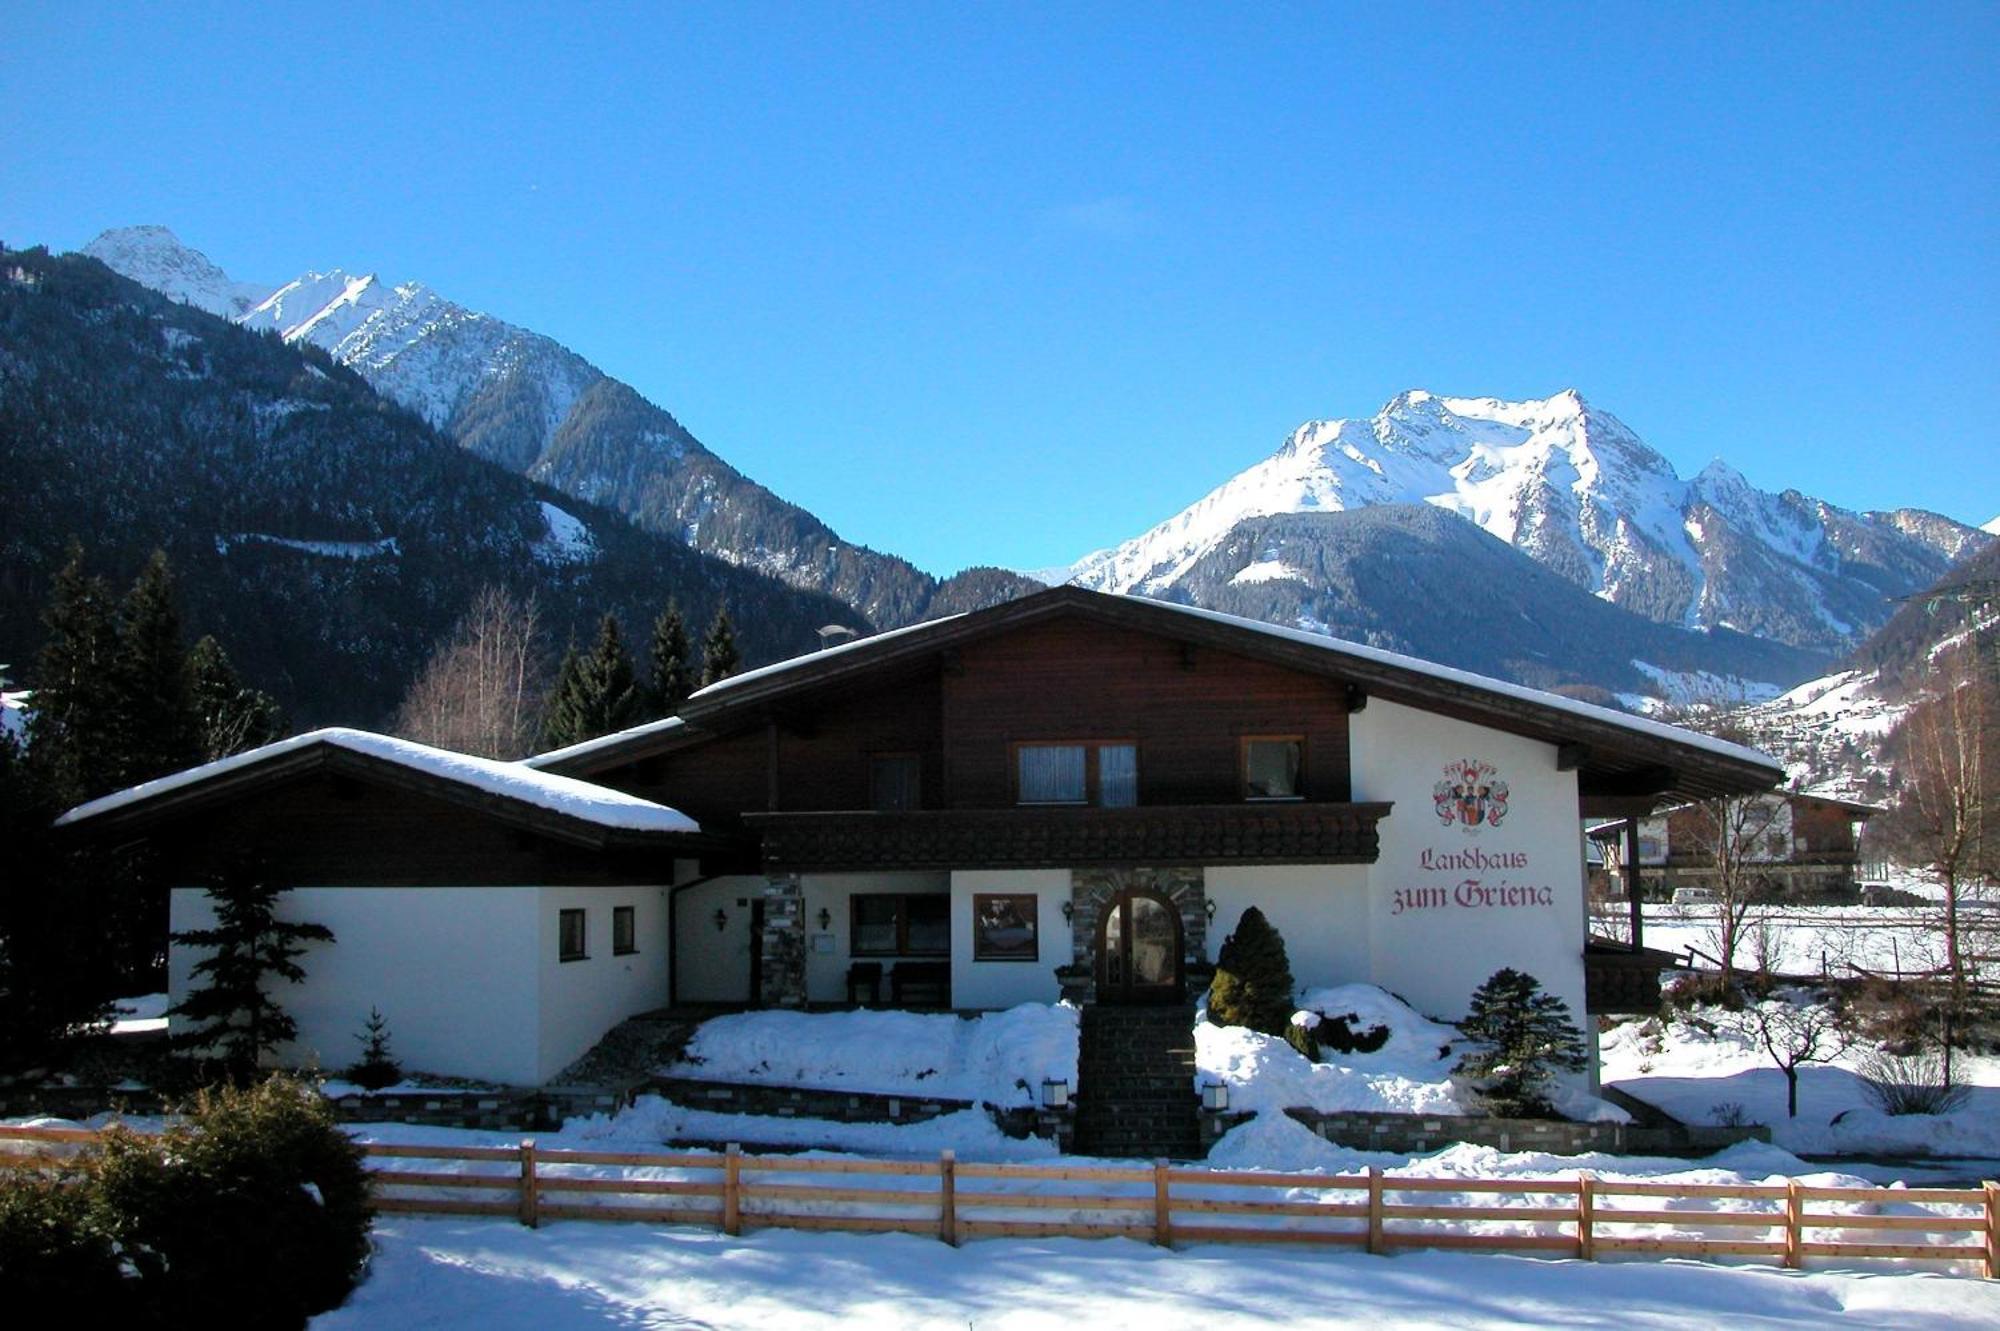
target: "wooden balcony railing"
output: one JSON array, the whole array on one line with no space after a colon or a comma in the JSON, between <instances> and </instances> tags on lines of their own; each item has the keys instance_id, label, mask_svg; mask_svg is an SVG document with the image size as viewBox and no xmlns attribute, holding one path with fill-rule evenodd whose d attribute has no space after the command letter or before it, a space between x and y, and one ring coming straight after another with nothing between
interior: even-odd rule
<instances>
[{"instance_id":1,"label":"wooden balcony railing","mask_svg":"<svg viewBox=\"0 0 2000 1331\"><path fill-rule=\"evenodd\" d=\"M843 871L868 869L1051 868L1090 865L1200 865L1204 864L1373 863L1378 855L1377 822L1390 813L1390 803L1299 803L1111 808L1017 808L958 810L761 813L745 815L744 824L760 839L762 864L767 872Z\"/></svg>"}]
</instances>

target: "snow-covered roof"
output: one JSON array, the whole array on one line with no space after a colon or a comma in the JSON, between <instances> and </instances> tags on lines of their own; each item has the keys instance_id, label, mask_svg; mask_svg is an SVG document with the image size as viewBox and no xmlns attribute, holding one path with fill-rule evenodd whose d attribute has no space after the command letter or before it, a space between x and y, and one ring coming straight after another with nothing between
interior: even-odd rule
<instances>
[{"instance_id":1,"label":"snow-covered roof","mask_svg":"<svg viewBox=\"0 0 2000 1331\"><path fill-rule=\"evenodd\" d=\"M873 653L886 643L915 635L936 632L940 627L967 618L967 611L879 633L729 676L692 694L689 702L705 701L739 689L747 685L780 675L807 665L821 665L850 654Z\"/></svg>"},{"instance_id":2,"label":"snow-covered roof","mask_svg":"<svg viewBox=\"0 0 2000 1331\"><path fill-rule=\"evenodd\" d=\"M400 766L436 779L610 829L622 831L695 833L699 824L678 810L578 779L538 771L524 765L458 753L402 739L346 728L326 727L116 792L76 807L58 818L57 826L75 824L256 767L317 746L331 747Z\"/></svg>"},{"instance_id":3,"label":"snow-covered roof","mask_svg":"<svg viewBox=\"0 0 2000 1331\"><path fill-rule=\"evenodd\" d=\"M686 722L676 716L644 723L602 736L538 754L521 760L519 765L534 769L560 765L565 762L590 755L604 749L618 748L632 741L651 736L665 735L683 728Z\"/></svg>"},{"instance_id":4,"label":"snow-covered roof","mask_svg":"<svg viewBox=\"0 0 2000 1331\"><path fill-rule=\"evenodd\" d=\"M1120 598L1135 604L1321 650L1333 657L1367 662L1517 700L1642 735L1700 749L1728 759L1778 768L1778 761L1762 751L1627 713L1398 653L1308 631L1146 597ZM885 643L919 633L935 632L942 626L967 616L958 615L886 632L735 675L700 690L690 698L691 703L719 700L749 685L808 668L824 666L842 655L879 652ZM1037 595L1107 595L1070 588Z\"/></svg>"},{"instance_id":5,"label":"snow-covered roof","mask_svg":"<svg viewBox=\"0 0 2000 1331\"><path fill-rule=\"evenodd\" d=\"M1343 657L1357 658L1523 701L1672 742L1697 747L1736 760L1778 767L1778 761L1763 751L1605 707L1410 656L1320 634L1170 602L1155 601L1164 609L1328 650Z\"/></svg>"}]
</instances>

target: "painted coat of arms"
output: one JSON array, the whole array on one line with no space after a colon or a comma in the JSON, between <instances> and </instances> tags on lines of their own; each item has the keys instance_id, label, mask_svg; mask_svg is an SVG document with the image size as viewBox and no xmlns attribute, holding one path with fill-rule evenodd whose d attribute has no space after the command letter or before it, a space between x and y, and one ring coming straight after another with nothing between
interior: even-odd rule
<instances>
[{"instance_id":1,"label":"painted coat of arms","mask_svg":"<svg viewBox=\"0 0 2000 1331\"><path fill-rule=\"evenodd\" d=\"M1492 764L1469 758L1447 764L1444 778L1434 786L1435 812L1445 826L1461 823L1466 827L1499 826L1508 813L1509 788Z\"/></svg>"}]
</instances>

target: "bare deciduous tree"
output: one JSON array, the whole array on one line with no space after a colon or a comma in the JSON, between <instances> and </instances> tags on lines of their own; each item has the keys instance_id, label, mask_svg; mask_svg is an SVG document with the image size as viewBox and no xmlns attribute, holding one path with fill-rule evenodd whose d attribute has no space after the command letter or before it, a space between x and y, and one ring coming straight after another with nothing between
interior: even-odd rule
<instances>
[{"instance_id":1,"label":"bare deciduous tree","mask_svg":"<svg viewBox=\"0 0 2000 1331\"><path fill-rule=\"evenodd\" d=\"M538 732L547 684L549 654L535 596L520 601L503 587L489 586L478 594L449 637L441 643L410 688L396 718L397 735L464 753L511 760L531 753Z\"/></svg>"},{"instance_id":2,"label":"bare deciduous tree","mask_svg":"<svg viewBox=\"0 0 2000 1331\"><path fill-rule=\"evenodd\" d=\"M1854 1039L1853 1029L1838 1005L1806 990L1780 989L1763 1001L1753 1002L1731 1017L1745 1033L1759 1041L1786 1079L1789 1117L1797 1118L1799 1068L1802 1064L1831 1062L1850 1047Z\"/></svg>"},{"instance_id":3,"label":"bare deciduous tree","mask_svg":"<svg viewBox=\"0 0 2000 1331\"><path fill-rule=\"evenodd\" d=\"M1706 801L1676 812L1670 830L1676 856L1683 850L1680 841L1684 830L1692 833L1694 858L1705 865L1703 881L1714 890L1716 919L1709 933L1725 982L1734 975L1738 950L1751 935L1770 884L1766 866L1783 853L1774 850L1773 836L1788 837L1788 805L1779 796L1748 796Z\"/></svg>"},{"instance_id":4,"label":"bare deciduous tree","mask_svg":"<svg viewBox=\"0 0 2000 1331\"><path fill-rule=\"evenodd\" d=\"M1895 735L1903 791L1892 814L1893 829L1908 855L1931 875L1941 890L1936 925L1954 1006L1961 1008L1983 944L1974 938L1987 927L1986 912L1966 909L1987 895L2000 843L2000 798L2000 739L1993 734L2000 712L1994 681L1985 670L1974 638L1939 656L1936 693L1913 708Z\"/></svg>"}]
</instances>

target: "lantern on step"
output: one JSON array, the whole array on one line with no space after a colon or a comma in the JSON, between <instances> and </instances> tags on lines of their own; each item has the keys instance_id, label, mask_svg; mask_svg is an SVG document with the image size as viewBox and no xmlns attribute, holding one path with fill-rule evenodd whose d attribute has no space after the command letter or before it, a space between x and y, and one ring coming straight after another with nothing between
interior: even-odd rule
<instances>
[{"instance_id":1,"label":"lantern on step","mask_svg":"<svg viewBox=\"0 0 2000 1331\"><path fill-rule=\"evenodd\" d=\"M1041 1091L1041 1100L1043 1108L1051 1110L1061 1110L1068 1107L1070 1090L1068 1082L1064 1079L1048 1078L1043 1081Z\"/></svg>"},{"instance_id":2,"label":"lantern on step","mask_svg":"<svg viewBox=\"0 0 2000 1331\"><path fill-rule=\"evenodd\" d=\"M1206 1081L1201 1088L1202 1105L1205 1111L1219 1113L1228 1110L1229 1097L1227 1084L1217 1081Z\"/></svg>"}]
</instances>

